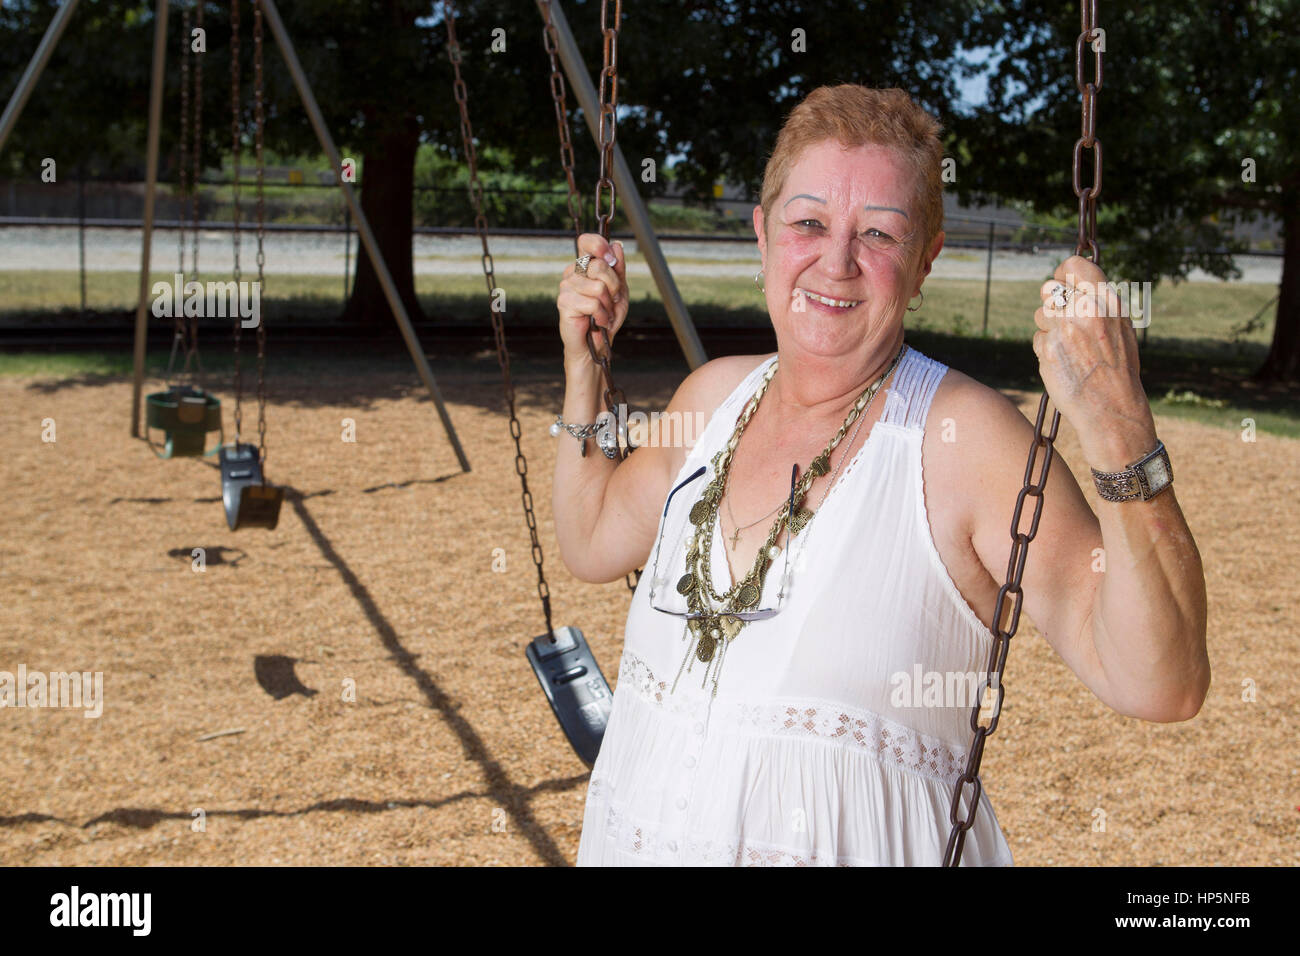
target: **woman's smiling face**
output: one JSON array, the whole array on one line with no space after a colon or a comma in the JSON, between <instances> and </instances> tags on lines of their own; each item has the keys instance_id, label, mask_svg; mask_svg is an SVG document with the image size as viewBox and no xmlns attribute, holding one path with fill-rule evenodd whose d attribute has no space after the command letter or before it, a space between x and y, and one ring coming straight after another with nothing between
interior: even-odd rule
<instances>
[{"instance_id":1,"label":"woman's smiling face","mask_svg":"<svg viewBox=\"0 0 1300 956\"><path fill-rule=\"evenodd\" d=\"M912 172L893 149L873 145L846 148L831 139L805 149L791 169L767 223L760 206L753 213L765 271L765 295L778 339L811 356L852 358L896 338L907 303L917 292L942 244L942 233L922 257L923 241Z\"/></svg>"}]
</instances>

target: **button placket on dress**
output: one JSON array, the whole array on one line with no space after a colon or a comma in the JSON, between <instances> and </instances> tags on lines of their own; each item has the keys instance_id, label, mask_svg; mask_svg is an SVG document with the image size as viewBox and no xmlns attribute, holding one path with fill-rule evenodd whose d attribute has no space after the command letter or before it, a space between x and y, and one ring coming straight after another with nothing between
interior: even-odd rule
<instances>
[{"instance_id":1,"label":"button placket on dress","mask_svg":"<svg viewBox=\"0 0 1300 956\"><path fill-rule=\"evenodd\" d=\"M708 733L716 700L708 683L701 688L683 681L679 693L687 687L697 703L702 704L702 712L689 722L688 742L682 760L682 766L686 772L682 777L682 790L672 803L678 819L678 832L683 843L690 829L693 817L692 810L696 804L696 793L703 751L708 741ZM710 557L715 575L723 570L730 580L730 569L718 565L719 546L726 547L718 527ZM677 857L679 864L685 862L685 849L676 839L669 839L665 847ZM769 578L764 583L764 594L772 586L782 586ZM721 554L721 561L726 565L725 549ZM723 703L724 711L735 704ZM796 549L797 555L803 549Z\"/></svg>"},{"instance_id":2,"label":"button placket on dress","mask_svg":"<svg viewBox=\"0 0 1300 956\"><path fill-rule=\"evenodd\" d=\"M690 828L703 751L708 739L708 727L711 716L713 701L710 694L705 690L697 700L703 704L702 712L689 722L688 742L681 762L685 772L680 778L682 786L672 804L677 816L677 830L681 841L669 840L667 849L676 855L679 864L684 863L685 843Z\"/></svg>"}]
</instances>

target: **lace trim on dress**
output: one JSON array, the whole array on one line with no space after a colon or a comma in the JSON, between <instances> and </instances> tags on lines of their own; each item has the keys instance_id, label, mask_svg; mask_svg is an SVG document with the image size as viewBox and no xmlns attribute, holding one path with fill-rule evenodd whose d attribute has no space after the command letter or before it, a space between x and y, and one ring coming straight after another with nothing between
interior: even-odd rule
<instances>
[{"instance_id":1,"label":"lace trim on dress","mask_svg":"<svg viewBox=\"0 0 1300 956\"><path fill-rule=\"evenodd\" d=\"M923 734L869 710L845 707L828 702L811 703L804 699L773 701L761 704L716 705L710 717L710 725L776 736L814 737L837 742L903 768L950 784L965 768L966 752L952 748L939 738ZM702 718L708 712L708 699L669 694L667 683L658 680L646 662L626 649L620 662L619 687L625 684L645 702L673 714L695 718Z\"/></svg>"},{"instance_id":2,"label":"lace trim on dress","mask_svg":"<svg viewBox=\"0 0 1300 956\"><path fill-rule=\"evenodd\" d=\"M795 867L818 866L850 866L867 865L866 861L820 853L813 850L791 850L775 844L749 840L723 841L673 834L666 829L634 818L613 798L612 787L603 776L593 774L590 782L588 799L604 803L604 829L609 844L621 852L664 864Z\"/></svg>"},{"instance_id":3,"label":"lace trim on dress","mask_svg":"<svg viewBox=\"0 0 1300 956\"><path fill-rule=\"evenodd\" d=\"M948 782L960 774L965 766L964 754L959 754L937 739L917 732L871 711L839 707L834 705L806 706L776 703L761 705L740 705L739 713L746 725L756 727L764 733L780 736L809 736L842 741L883 761L893 762L906 769Z\"/></svg>"},{"instance_id":4,"label":"lace trim on dress","mask_svg":"<svg viewBox=\"0 0 1300 956\"><path fill-rule=\"evenodd\" d=\"M647 664L633 653L625 651L621 659L617 688L625 685L644 701L669 713L694 719L702 719L708 712L708 700L672 694L666 682L658 680Z\"/></svg>"}]
</instances>

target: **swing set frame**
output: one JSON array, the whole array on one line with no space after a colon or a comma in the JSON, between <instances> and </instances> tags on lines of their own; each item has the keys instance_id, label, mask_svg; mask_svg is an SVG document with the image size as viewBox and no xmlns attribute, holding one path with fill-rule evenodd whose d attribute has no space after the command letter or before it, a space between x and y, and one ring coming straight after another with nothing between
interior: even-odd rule
<instances>
[{"instance_id":1,"label":"swing set frame","mask_svg":"<svg viewBox=\"0 0 1300 956\"><path fill-rule=\"evenodd\" d=\"M564 128L562 80L557 90L556 53L561 59L601 151L601 174L596 197L601 235L607 239L619 188L624 193L626 210L667 305L679 341L692 369L707 359L673 283L625 161L614 140L614 111L616 107L616 45L622 2L617 0L612 28L607 21L607 0L601 0L601 19L605 42L599 102L557 1L537 0L545 25L572 212L577 227L571 160L572 150ZM1021 585L1029 544L1037 534L1061 414L1056 409L1045 429L1049 397L1045 392L1040 400L1022 488L1015 503L1010 527L1012 542L1005 581L997 594L989 668L971 712L972 741L965 769L955 782L950 809L951 828L942 865L958 867L967 831L973 826L982 790L979 771L986 740L996 729L1005 692L1002 674L1011 640L1018 627L1023 596ZM422 380L430 392L463 471L471 470L443 403L438 387L366 218L349 183L342 179L341 159L273 0L260 0L264 14L348 206ZM1096 133L1096 97L1102 86L1102 48L1098 47L1097 0L1080 0L1081 27L1075 45L1075 80L1081 96L1081 134L1075 145L1072 164L1073 189L1078 201L1078 239L1075 252L1099 265L1100 252L1096 239L1096 200L1101 190L1102 148ZM139 296L135 326L134 381L131 434L139 438L150 258L156 186L169 0L157 0L147 143L147 173ZM538 681L568 684L589 673L562 654L586 643L575 629L551 627L549 600L527 486L525 458L521 477L547 631L529 645ZM78 0L63 0L0 119L1 151L76 6ZM593 763L608 712L607 684L594 667L604 692L582 707L578 700L568 702L585 712L588 734L579 740L581 727L568 725L552 689L546 694L575 748L587 763ZM461 106L463 142L473 168L472 146L454 31L454 2L445 2L451 33L449 49L456 71L457 99ZM616 390L609 372L609 338L592 320L587 345L604 370L606 404L612 406ZM502 330L493 316L517 447L519 436ZM485 276L492 285L485 221L480 206L477 224L483 244ZM986 692L996 692L996 707L988 725L979 722ZM1023 507L1031 496L1035 501L1028 531L1020 531ZM1092 150L1092 182L1084 186L1084 150ZM1088 45L1092 45L1093 77L1085 80ZM606 350L598 355L591 334L600 331ZM973 787L964 816L960 811L965 788ZM537 649L556 659L545 667ZM1002 623L1009 598L1012 603L1007 626ZM608 197L607 210L600 211L602 190Z\"/></svg>"},{"instance_id":2,"label":"swing set frame","mask_svg":"<svg viewBox=\"0 0 1300 956\"><path fill-rule=\"evenodd\" d=\"M421 381L432 397L447 438L463 473L472 470L444 403L442 394L367 218L350 183L343 180L341 158L274 0L261 0L266 22L285 62L320 145L327 156L363 246L370 259ZM150 270L157 184L169 7L169 0L156 0L146 153L146 177L139 285L134 333L133 370L133 392L130 431L131 437L141 437L141 418L150 286ZM53 18L0 118L0 147L1 151L78 5L78 0L64 0Z\"/></svg>"}]
</instances>

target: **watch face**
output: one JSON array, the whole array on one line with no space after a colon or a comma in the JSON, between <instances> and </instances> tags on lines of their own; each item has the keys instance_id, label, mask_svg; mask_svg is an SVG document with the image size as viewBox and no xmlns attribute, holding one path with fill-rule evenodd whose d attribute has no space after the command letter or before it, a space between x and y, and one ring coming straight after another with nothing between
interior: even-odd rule
<instances>
[{"instance_id":1,"label":"watch face","mask_svg":"<svg viewBox=\"0 0 1300 956\"><path fill-rule=\"evenodd\" d=\"M1157 491L1169 483L1170 477L1164 458L1158 456L1145 464L1143 467L1151 492Z\"/></svg>"}]
</instances>

